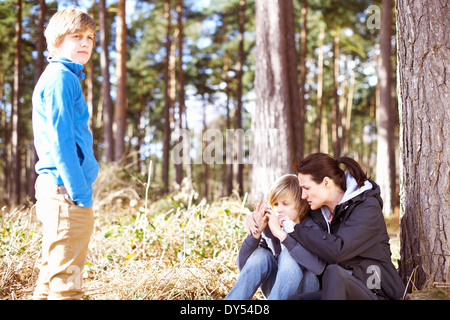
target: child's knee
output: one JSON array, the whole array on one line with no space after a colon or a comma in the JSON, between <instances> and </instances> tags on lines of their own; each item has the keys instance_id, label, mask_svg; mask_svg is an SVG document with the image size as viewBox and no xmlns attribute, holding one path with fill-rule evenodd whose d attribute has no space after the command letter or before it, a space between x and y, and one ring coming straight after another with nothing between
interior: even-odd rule
<instances>
[{"instance_id":1,"label":"child's knee","mask_svg":"<svg viewBox=\"0 0 450 320\"><path fill-rule=\"evenodd\" d=\"M273 257L269 251L265 249L261 248L257 248L251 255L248 259L245 264L244 269L249 269L253 271L255 270L259 270L259 272L263 273L272 271L273 268L276 263L275 262Z\"/></svg>"},{"instance_id":2,"label":"child's knee","mask_svg":"<svg viewBox=\"0 0 450 320\"><path fill-rule=\"evenodd\" d=\"M302 272L300 265L297 262L290 254L288 250L283 250L280 255L279 260L278 267L280 271L285 273L296 272L294 273Z\"/></svg>"}]
</instances>

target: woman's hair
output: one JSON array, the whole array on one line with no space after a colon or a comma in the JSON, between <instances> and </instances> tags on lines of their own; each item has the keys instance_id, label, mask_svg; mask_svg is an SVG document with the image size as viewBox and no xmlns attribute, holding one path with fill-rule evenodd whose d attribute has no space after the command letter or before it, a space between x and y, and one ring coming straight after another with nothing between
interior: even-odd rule
<instances>
[{"instance_id":1,"label":"woman's hair","mask_svg":"<svg viewBox=\"0 0 450 320\"><path fill-rule=\"evenodd\" d=\"M311 176L313 181L317 183L321 183L325 177L328 177L334 181L344 191L346 191L346 180L345 173L346 171L357 181L358 187L362 187L367 179L368 180L367 174L363 171L360 165L354 160L348 157L342 157L335 159L330 155L322 153L316 153L309 155L302 160L294 159L293 165L295 170L299 173ZM345 170L341 169L340 164L345 165Z\"/></svg>"},{"instance_id":2,"label":"woman's hair","mask_svg":"<svg viewBox=\"0 0 450 320\"><path fill-rule=\"evenodd\" d=\"M64 37L68 34L73 34L80 31L83 32L87 30L92 32L94 36L94 43L95 41L95 37L96 25L92 18L86 13L76 8L68 8L55 13L51 18L44 33L47 43L50 58L56 54L56 50L61 43Z\"/></svg>"},{"instance_id":3,"label":"woman's hair","mask_svg":"<svg viewBox=\"0 0 450 320\"><path fill-rule=\"evenodd\" d=\"M293 174L286 174L277 179L272 186L269 192L268 200L270 205L273 206L278 202L280 202L289 197L292 198L295 203L295 207L299 213L299 220L301 221L307 215L309 210L309 206L306 200L302 199L302 192L297 176Z\"/></svg>"}]
</instances>

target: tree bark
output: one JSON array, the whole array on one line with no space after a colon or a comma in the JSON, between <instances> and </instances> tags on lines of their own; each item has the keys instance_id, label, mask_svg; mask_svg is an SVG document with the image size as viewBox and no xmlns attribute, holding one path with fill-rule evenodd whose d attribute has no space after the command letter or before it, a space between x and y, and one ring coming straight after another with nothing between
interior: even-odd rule
<instances>
[{"instance_id":1,"label":"tree bark","mask_svg":"<svg viewBox=\"0 0 450 320\"><path fill-rule=\"evenodd\" d=\"M448 1L396 1L398 61L398 86L400 117L401 173L400 191L401 197L400 219L401 223L401 248L400 273L405 282L411 276L415 287L419 288L438 282L448 282L450 265L450 203L449 199L450 189L450 145L447 140L450 129L449 89L450 85L450 12Z\"/></svg>"},{"instance_id":2,"label":"tree bark","mask_svg":"<svg viewBox=\"0 0 450 320\"><path fill-rule=\"evenodd\" d=\"M252 123L252 177L250 199L255 200L262 197L266 198L268 190L276 178L291 171L291 163L294 153L292 152L291 101L289 86L289 69L296 70L297 65L289 61L287 39L294 40L286 35L286 14L293 14L283 10L287 0L256 0L256 16L255 20L256 30L255 71L255 82L256 104L255 114Z\"/></svg>"}]
</instances>

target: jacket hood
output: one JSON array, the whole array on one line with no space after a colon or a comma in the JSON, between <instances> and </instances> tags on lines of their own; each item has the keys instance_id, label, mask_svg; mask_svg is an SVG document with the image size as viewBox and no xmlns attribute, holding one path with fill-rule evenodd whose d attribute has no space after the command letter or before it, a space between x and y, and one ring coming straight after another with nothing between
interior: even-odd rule
<instances>
[{"instance_id":1,"label":"jacket hood","mask_svg":"<svg viewBox=\"0 0 450 320\"><path fill-rule=\"evenodd\" d=\"M348 173L346 173L346 184L347 188L342 199L338 205L335 211L341 206L347 207L349 202L361 200L367 196L376 196L381 205L383 204L379 195L380 193L378 185L372 181L366 180L362 187L358 187L356 179ZM322 215L327 223L328 232L330 232L330 227L329 225L331 221L331 213L328 207L324 206L319 209Z\"/></svg>"},{"instance_id":2,"label":"jacket hood","mask_svg":"<svg viewBox=\"0 0 450 320\"><path fill-rule=\"evenodd\" d=\"M346 183L347 189L344 194L343 198L340 203L340 204L344 203L366 191L373 189L373 184L368 180L366 180L363 186L359 188L358 189L357 181L348 173L346 173Z\"/></svg>"},{"instance_id":3,"label":"jacket hood","mask_svg":"<svg viewBox=\"0 0 450 320\"><path fill-rule=\"evenodd\" d=\"M85 73L82 72L84 65L79 63L73 62L63 57L50 57L47 59L49 63L60 63L64 65L65 66L77 76L80 81L85 79Z\"/></svg>"}]
</instances>

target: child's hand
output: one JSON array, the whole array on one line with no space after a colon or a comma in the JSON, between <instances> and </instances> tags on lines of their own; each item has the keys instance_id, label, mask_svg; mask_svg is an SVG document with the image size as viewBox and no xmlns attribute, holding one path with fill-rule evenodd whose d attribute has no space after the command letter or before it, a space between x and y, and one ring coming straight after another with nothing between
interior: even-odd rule
<instances>
[{"instance_id":1,"label":"child's hand","mask_svg":"<svg viewBox=\"0 0 450 320\"><path fill-rule=\"evenodd\" d=\"M285 233L282 229L282 222L288 219L285 217L280 217L280 220L277 214L271 210L267 210L269 211L269 219L268 224L271 231L273 235L281 241L281 242L284 241L287 236L286 231Z\"/></svg>"},{"instance_id":2,"label":"child's hand","mask_svg":"<svg viewBox=\"0 0 450 320\"><path fill-rule=\"evenodd\" d=\"M257 205L252 207L256 210L246 218L246 224L249 235L253 235L254 237L259 239L263 230L267 227L268 218L265 212L266 211L267 201L263 202L261 198Z\"/></svg>"}]
</instances>

